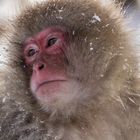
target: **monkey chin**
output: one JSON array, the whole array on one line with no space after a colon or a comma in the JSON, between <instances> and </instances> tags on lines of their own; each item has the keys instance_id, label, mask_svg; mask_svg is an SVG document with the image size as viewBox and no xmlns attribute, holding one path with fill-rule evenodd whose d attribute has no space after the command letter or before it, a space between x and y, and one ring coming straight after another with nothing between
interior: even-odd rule
<instances>
[{"instance_id":1,"label":"monkey chin","mask_svg":"<svg viewBox=\"0 0 140 140\"><path fill-rule=\"evenodd\" d=\"M82 92L80 84L72 80L70 81L50 83L50 86L49 84L45 84L40 87L37 91L36 93L32 93L36 96L36 98L42 109L44 111L49 114L51 120L56 120L54 119L61 120L67 120L74 116L73 115L73 114L77 114L77 111L79 107L80 109L79 104L81 101L82 103L84 98L85 99L87 94L84 94L82 95L83 92ZM82 94L79 94L80 93Z\"/></svg>"},{"instance_id":2,"label":"monkey chin","mask_svg":"<svg viewBox=\"0 0 140 140\"><path fill-rule=\"evenodd\" d=\"M61 91L61 89L65 88L64 86L63 88L64 82L67 82L63 80L52 80L54 81L45 82L39 85L35 92L36 96L36 97L45 98L47 96L49 98L53 100L53 97L55 97L57 93Z\"/></svg>"}]
</instances>

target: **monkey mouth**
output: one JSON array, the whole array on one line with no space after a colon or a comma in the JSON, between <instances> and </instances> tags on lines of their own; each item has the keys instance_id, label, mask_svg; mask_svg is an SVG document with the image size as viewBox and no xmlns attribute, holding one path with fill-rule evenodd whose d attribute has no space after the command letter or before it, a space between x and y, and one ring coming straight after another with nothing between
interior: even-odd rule
<instances>
[{"instance_id":1,"label":"monkey mouth","mask_svg":"<svg viewBox=\"0 0 140 140\"><path fill-rule=\"evenodd\" d=\"M65 82L67 80L49 80L51 81L47 81L43 82L37 86L36 90L34 91L36 92L44 85L45 85L57 82Z\"/></svg>"}]
</instances>

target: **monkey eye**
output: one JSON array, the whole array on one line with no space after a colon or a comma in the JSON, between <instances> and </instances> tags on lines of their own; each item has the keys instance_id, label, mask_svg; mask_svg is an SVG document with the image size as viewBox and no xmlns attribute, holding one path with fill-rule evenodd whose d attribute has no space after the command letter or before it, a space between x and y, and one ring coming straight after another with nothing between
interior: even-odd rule
<instances>
[{"instance_id":1,"label":"monkey eye","mask_svg":"<svg viewBox=\"0 0 140 140\"><path fill-rule=\"evenodd\" d=\"M38 51L33 48L32 48L28 50L27 55L29 57L34 56L32 55L36 55L34 54Z\"/></svg>"},{"instance_id":2,"label":"monkey eye","mask_svg":"<svg viewBox=\"0 0 140 140\"><path fill-rule=\"evenodd\" d=\"M56 43L57 39L58 38L52 38L48 40L47 48L48 47L50 47Z\"/></svg>"}]
</instances>

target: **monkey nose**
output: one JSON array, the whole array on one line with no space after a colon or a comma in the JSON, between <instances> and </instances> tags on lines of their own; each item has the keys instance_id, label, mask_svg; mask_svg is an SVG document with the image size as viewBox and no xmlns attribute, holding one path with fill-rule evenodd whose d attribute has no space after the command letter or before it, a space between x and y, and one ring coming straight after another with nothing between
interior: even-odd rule
<instances>
[{"instance_id":1,"label":"monkey nose","mask_svg":"<svg viewBox=\"0 0 140 140\"><path fill-rule=\"evenodd\" d=\"M35 64L33 67L33 69L35 72L43 70L45 68L45 64L43 63L37 63L39 64Z\"/></svg>"},{"instance_id":2,"label":"monkey nose","mask_svg":"<svg viewBox=\"0 0 140 140\"><path fill-rule=\"evenodd\" d=\"M41 70L46 66L44 64L40 64L38 67L39 70Z\"/></svg>"}]
</instances>

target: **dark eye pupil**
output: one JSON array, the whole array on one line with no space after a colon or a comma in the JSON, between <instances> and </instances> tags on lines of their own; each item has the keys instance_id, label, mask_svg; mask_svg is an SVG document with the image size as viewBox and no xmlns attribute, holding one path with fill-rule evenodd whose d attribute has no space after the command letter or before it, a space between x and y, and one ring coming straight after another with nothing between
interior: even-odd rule
<instances>
[{"instance_id":1,"label":"dark eye pupil","mask_svg":"<svg viewBox=\"0 0 140 140\"><path fill-rule=\"evenodd\" d=\"M36 52L36 50L35 49L31 49L28 51L28 55L29 57L33 56Z\"/></svg>"},{"instance_id":2,"label":"dark eye pupil","mask_svg":"<svg viewBox=\"0 0 140 140\"><path fill-rule=\"evenodd\" d=\"M48 47L49 47L55 44L57 40L57 38L51 38L48 42Z\"/></svg>"}]
</instances>

